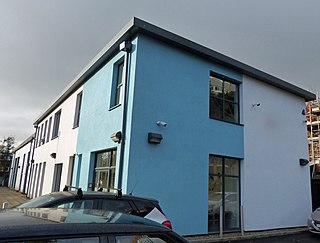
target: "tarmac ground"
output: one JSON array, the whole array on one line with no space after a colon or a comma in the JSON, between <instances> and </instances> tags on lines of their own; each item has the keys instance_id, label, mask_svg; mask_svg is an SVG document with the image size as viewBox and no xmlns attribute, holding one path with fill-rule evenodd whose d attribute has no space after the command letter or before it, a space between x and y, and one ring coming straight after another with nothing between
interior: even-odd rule
<instances>
[{"instance_id":1,"label":"tarmac ground","mask_svg":"<svg viewBox=\"0 0 320 243\"><path fill-rule=\"evenodd\" d=\"M18 192L13 189L7 188L9 187L4 187L0 186L0 208L2 208L3 204L3 203L7 202L9 207L10 208L11 208L20 204L28 200L29 200L26 196L20 192Z\"/></svg>"},{"instance_id":2,"label":"tarmac ground","mask_svg":"<svg viewBox=\"0 0 320 243\"><path fill-rule=\"evenodd\" d=\"M216 242L229 242L243 240L248 240L264 238L272 237L277 236L291 235L300 233L307 232L307 226L303 227L291 228L260 231L250 232L244 232L244 234L238 233L225 233L221 238L219 234L201 235L197 236L193 236L183 237L192 243L198 243L203 242L207 243ZM7 187L0 187L0 207L2 209L3 203L7 202L10 209L11 208L24 202L29 200L26 195Z\"/></svg>"}]
</instances>

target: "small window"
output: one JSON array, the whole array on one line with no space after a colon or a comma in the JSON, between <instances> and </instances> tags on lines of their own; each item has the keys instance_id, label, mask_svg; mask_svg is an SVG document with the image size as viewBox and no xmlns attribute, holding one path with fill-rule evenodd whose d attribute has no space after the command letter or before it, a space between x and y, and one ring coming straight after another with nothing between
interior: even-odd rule
<instances>
[{"instance_id":1,"label":"small window","mask_svg":"<svg viewBox=\"0 0 320 243\"><path fill-rule=\"evenodd\" d=\"M215 119L236 123L239 123L239 86L237 83L233 82L226 78L216 74L211 73L210 78L210 109L209 107L210 118Z\"/></svg>"},{"instance_id":2,"label":"small window","mask_svg":"<svg viewBox=\"0 0 320 243\"><path fill-rule=\"evenodd\" d=\"M53 127L52 135L52 139L53 139L59 136L59 127L61 115L61 110L59 110L59 111L55 113Z\"/></svg>"},{"instance_id":3,"label":"small window","mask_svg":"<svg viewBox=\"0 0 320 243\"><path fill-rule=\"evenodd\" d=\"M42 144L46 143L46 135L48 123L48 120L45 121L43 136L42 139Z\"/></svg>"},{"instance_id":4,"label":"small window","mask_svg":"<svg viewBox=\"0 0 320 243\"><path fill-rule=\"evenodd\" d=\"M75 110L74 121L73 128L75 128L79 126L80 114L81 109L82 97L82 92L78 94L77 97Z\"/></svg>"},{"instance_id":5,"label":"small window","mask_svg":"<svg viewBox=\"0 0 320 243\"><path fill-rule=\"evenodd\" d=\"M42 145L42 141L43 129L43 125L42 123L39 135L39 141L37 142L39 142L38 146L40 147Z\"/></svg>"},{"instance_id":6,"label":"small window","mask_svg":"<svg viewBox=\"0 0 320 243\"><path fill-rule=\"evenodd\" d=\"M115 64L114 68L112 89L111 100L111 108L120 104L121 90L123 83L124 62L122 61L119 63Z\"/></svg>"}]
</instances>

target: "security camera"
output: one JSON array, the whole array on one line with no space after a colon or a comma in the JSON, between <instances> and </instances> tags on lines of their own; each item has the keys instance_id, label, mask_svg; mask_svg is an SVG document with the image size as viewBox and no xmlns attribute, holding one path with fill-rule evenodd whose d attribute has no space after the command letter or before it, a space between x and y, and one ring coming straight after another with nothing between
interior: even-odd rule
<instances>
[{"instance_id":1,"label":"security camera","mask_svg":"<svg viewBox=\"0 0 320 243\"><path fill-rule=\"evenodd\" d=\"M163 127L167 126L167 123L163 121L157 121L156 125L157 124L159 126L165 126Z\"/></svg>"}]
</instances>

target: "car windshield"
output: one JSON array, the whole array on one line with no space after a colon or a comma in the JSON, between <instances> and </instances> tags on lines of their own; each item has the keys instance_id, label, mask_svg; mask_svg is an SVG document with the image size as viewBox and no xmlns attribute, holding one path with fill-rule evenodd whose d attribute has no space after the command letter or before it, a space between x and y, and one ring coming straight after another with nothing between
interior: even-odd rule
<instances>
[{"instance_id":1,"label":"car windshield","mask_svg":"<svg viewBox=\"0 0 320 243\"><path fill-rule=\"evenodd\" d=\"M64 195L60 194L48 194L36 198L24 203L16 207L19 208L30 208L39 207L51 201L59 199L65 197Z\"/></svg>"}]
</instances>

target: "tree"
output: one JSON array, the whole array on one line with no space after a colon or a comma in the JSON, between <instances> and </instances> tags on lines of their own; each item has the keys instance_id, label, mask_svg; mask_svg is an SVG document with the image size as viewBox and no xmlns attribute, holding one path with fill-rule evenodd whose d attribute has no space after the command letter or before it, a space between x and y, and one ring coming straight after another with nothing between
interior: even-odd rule
<instances>
[{"instance_id":1,"label":"tree","mask_svg":"<svg viewBox=\"0 0 320 243\"><path fill-rule=\"evenodd\" d=\"M2 139L4 140L0 140L0 174L3 173L8 172L10 168L12 157L14 149L15 138L12 136L7 136L9 137Z\"/></svg>"}]
</instances>

